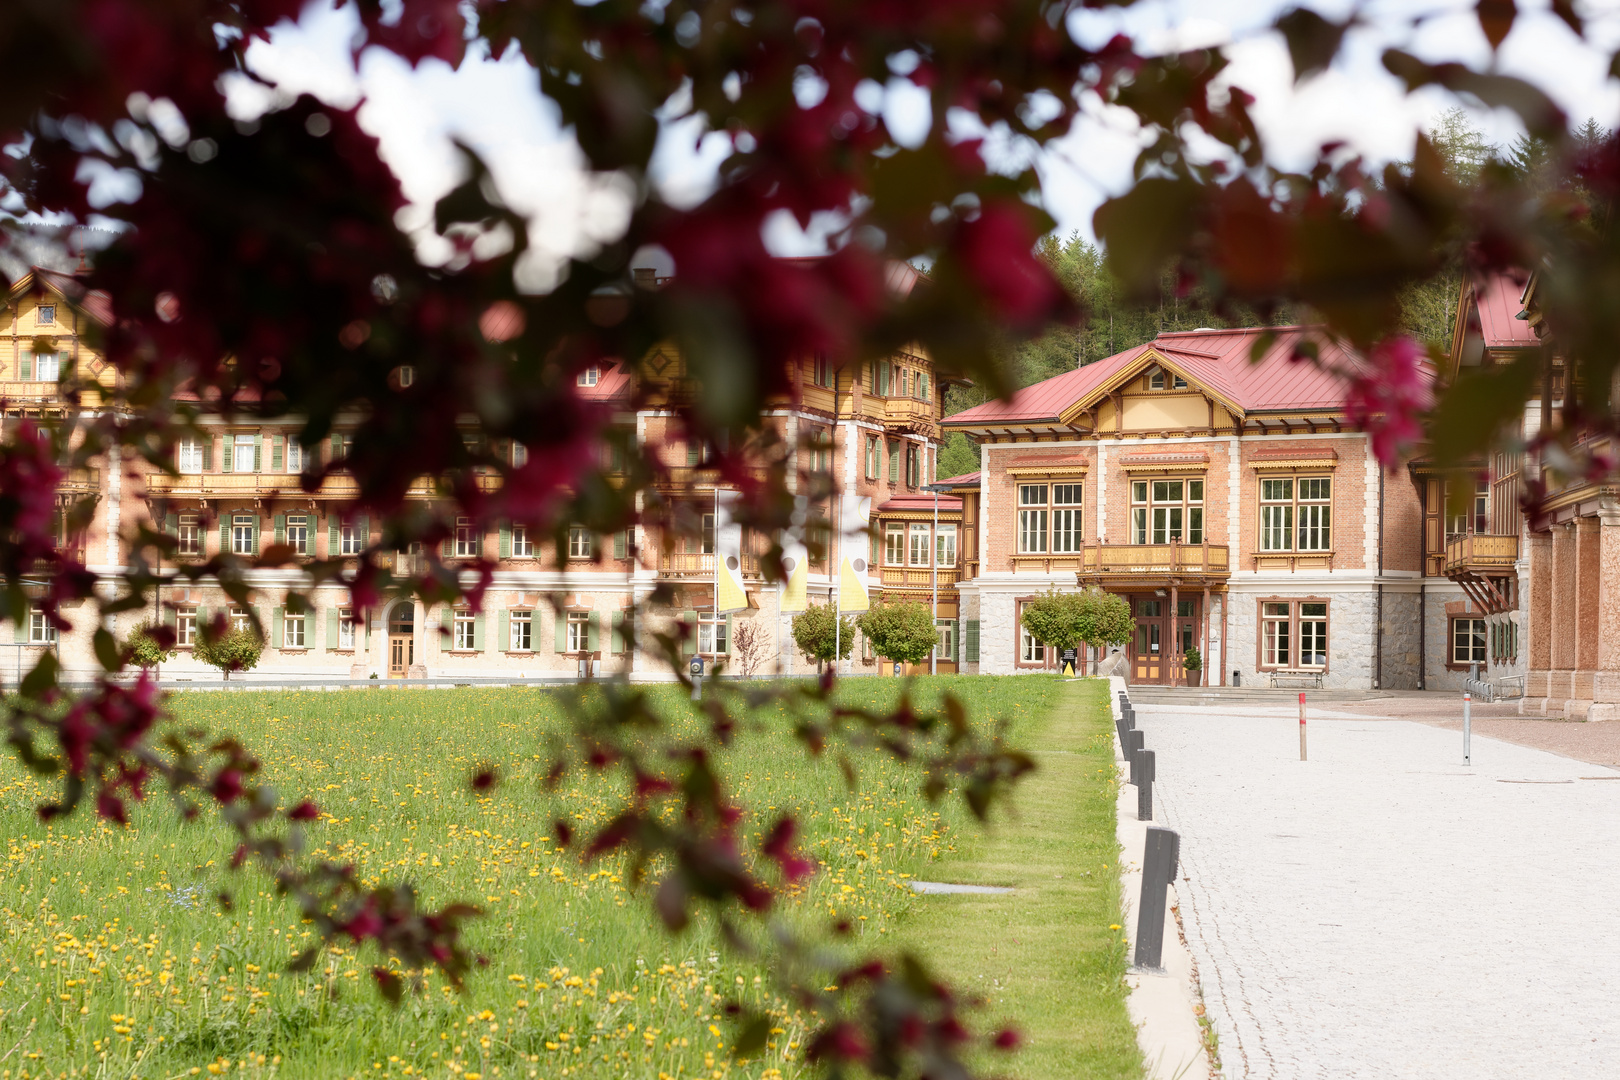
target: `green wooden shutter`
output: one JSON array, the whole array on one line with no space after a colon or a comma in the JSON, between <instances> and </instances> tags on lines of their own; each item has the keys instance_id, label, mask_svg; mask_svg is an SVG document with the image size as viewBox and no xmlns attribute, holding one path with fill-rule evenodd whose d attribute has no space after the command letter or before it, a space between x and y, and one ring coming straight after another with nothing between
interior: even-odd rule
<instances>
[{"instance_id":1,"label":"green wooden shutter","mask_svg":"<svg viewBox=\"0 0 1620 1080\"><path fill-rule=\"evenodd\" d=\"M284 639L283 629L284 623L284 609L278 605L272 609L271 636L270 647L280 649Z\"/></svg>"},{"instance_id":2,"label":"green wooden shutter","mask_svg":"<svg viewBox=\"0 0 1620 1080\"><path fill-rule=\"evenodd\" d=\"M950 658L952 662L960 662L961 654L961 647L960 634L961 620L951 620L951 637L952 649Z\"/></svg>"},{"instance_id":3,"label":"green wooden shutter","mask_svg":"<svg viewBox=\"0 0 1620 1080\"><path fill-rule=\"evenodd\" d=\"M220 536L221 542L220 553L225 554L231 552L231 515L223 512L220 519Z\"/></svg>"},{"instance_id":4,"label":"green wooden shutter","mask_svg":"<svg viewBox=\"0 0 1620 1080\"><path fill-rule=\"evenodd\" d=\"M328 547L327 554L328 558L335 557L339 554L341 541L340 528L340 519L336 514L328 515Z\"/></svg>"},{"instance_id":5,"label":"green wooden shutter","mask_svg":"<svg viewBox=\"0 0 1620 1080\"><path fill-rule=\"evenodd\" d=\"M19 359L19 377L21 381L33 381L34 358L32 352L22 353ZM26 640L21 638L18 640Z\"/></svg>"},{"instance_id":6,"label":"green wooden shutter","mask_svg":"<svg viewBox=\"0 0 1620 1080\"><path fill-rule=\"evenodd\" d=\"M263 437L262 433L256 433L254 437L254 456L253 471L257 473L262 471L262 453Z\"/></svg>"},{"instance_id":7,"label":"green wooden shutter","mask_svg":"<svg viewBox=\"0 0 1620 1080\"><path fill-rule=\"evenodd\" d=\"M328 607L326 611L325 630L326 638L325 647L328 652L334 651L338 648L339 636L339 609L335 607Z\"/></svg>"},{"instance_id":8,"label":"green wooden shutter","mask_svg":"<svg viewBox=\"0 0 1620 1080\"><path fill-rule=\"evenodd\" d=\"M161 623L172 628L177 625L177 613L174 608L165 606L161 612Z\"/></svg>"},{"instance_id":9,"label":"green wooden shutter","mask_svg":"<svg viewBox=\"0 0 1620 1080\"><path fill-rule=\"evenodd\" d=\"M474 651L485 651L485 614L481 612L475 614L473 619L474 629L472 646Z\"/></svg>"},{"instance_id":10,"label":"green wooden shutter","mask_svg":"<svg viewBox=\"0 0 1620 1080\"><path fill-rule=\"evenodd\" d=\"M610 651L616 655L627 651L623 628L625 615L623 611L616 611L611 613L610 630Z\"/></svg>"},{"instance_id":11,"label":"green wooden shutter","mask_svg":"<svg viewBox=\"0 0 1620 1080\"><path fill-rule=\"evenodd\" d=\"M729 613L725 616L726 636L724 654L728 656L732 653L733 615Z\"/></svg>"},{"instance_id":12,"label":"green wooden shutter","mask_svg":"<svg viewBox=\"0 0 1620 1080\"><path fill-rule=\"evenodd\" d=\"M233 471L233 435L227 431L222 438L222 471L228 473Z\"/></svg>"},{"instance_id":13,"label":"green wooden shutter","mask_svg":"<svg viewBox=\"0 0 1620 1080\"><path fill-rule=\"evenodd\" d=\"M699 464L699 447L697 443L694 439L689 438L687 442L687 466L694 466Z\"/></svg>"},{"instance_id":14,"label":"green wooden shutter","mask_svg":"<svg viewBox=\"0 0 1620 1080\"><path fill-rule=\"evenodd\" d=\"M359 547L363 550L369 546L369 517L365 515L355 517L354 524L355 534Z\"/></svg>"},{"instance_id":15,"label":"green wooden shutter","mask_svg":"<svg viewBox=\"0 0 1620 1080\"><path fill-rule=\"evenodd\" d=\"M164 528L167 535L178 537L178 529L179 515L176 513L169 513L165 515L164 524Z\"/></svg>"},{"instance_id":16,"label":"green wooden shutter","mask_svg":"<svg viewBox=\"0 0 1620 1080\"><path fill-rule=\"evenodd\" d=\"M979 647L980 625L979 620L967 620L965 624L964 661L968 663L979 663Z\"/></svg>"},{"instance_id":17,"label":"green wooden shutter","mask_svg":"<svg viewBox=\"0 0 1620 1080\"><path fill-rule=\"evenodd\" d=\"M344 448L344 437L340 434L334 433L330 439L331 460L334 461L342 457Z\"/></svg>"},{"instance_id":18,"label":"green wooden shutter","mask_svg":"<svg viewBox=\"0 0 1620 1080\"><path fill-rule=\"evenodd\" d=\"M559 654L566 653L566 635L567 631L566 622L566 612L559 610L556 612L555 623L554 651Z\"/></svg>"},{"instance_id":19,"label":"green wooden shutter","mask_svg":"<svg viewBox=\"0 0 1620 1080\"><path fill-rule=\"evenodd\" d=\"M250 528L249 554L255 556L259 554L260 548L259 536L260 530L260 521L256 513L252 521Z\"/></svg>"},{"instance_id":20,"label":"green wooden shutter","mask_svg":"<svg viewBox=\"0 0 1620 1080\"><path fill-rule=\"evenodd\" d=\"M212 471L213 450L214 436L208 435L202 439L202 467L204 471Z\"/></svg>"},{"instance_id":21,"label":"green wooden shutter","mask_svg":"<svg viewBox=\"0 0 1620 1080\"><path fill-rule=\"evenodd\" d=\"M503 519L499 526L499 558L509 560L512 556L513 543L511 523Z\"/></svg>"},{"instance_id":22,"label":"green wooden shutter","mask_svg":"<svg viewBox=\"0 0 1620 1080\"><path fill-rule=\"evenodd\" d=\"M613 555L614 559L621 560L627 558L628 536L628 530L619 530L614 533L614 544Z\"/></svg>"},{"instance_id":23,"label":"green wooden shutter","mask_svg":"<svg viewBox=\"0 0 1620 1080\"><path fill-rule=\"evenodd\" d=\"M682 612L682 620L689 629L682 633L682 655L693 655L696 651L696 638L697 612L691 609Z\"/></svg>"},{"instance_id":24,"label":"green wooden shutter","mask_svg":"<svg viewBox=\"0 0 1620 1080\"><path fill-rule=\"evenodd\" d=\"M278 546L286 544L286 514L276 514L273 519L274 525L274 543Z\"/></svg>"},{"instance_id":25,"label":"green wooden shutter","mask_svg":"<svg viewBox=\"0 0 1620 1080\"><path fill-rule=\"evenodd\" d=\"M285 436L277 435L272 437L271 464L271 472L284 472L284 454Z\"/></svg>"},{"instance_id":26,"label":"green wooden shutter","mask_svg":"<svg viewBox=\"0 0 1620 1080\"><path fill-rule=\"evenodd\" d=\"M29 631L29 621L31 617L31 613L25 611L23 617L14 624L14 643L27 643Z\"/></svg>"},{"instance_id":27,"label":"green wooden shutter","mask_svg":"<svg viewBox=\"0 0 1620 1080\"><path fill-rule=\"evenodd\" d=\"M510 610L502 608L498 613L498 623L499 635L497 641L492 642L491 651L497 652L510 650L512 645L511 638L511 625Z\"/></svg>"},{"instance_id":28,"label":"green wooden shutter","mask_svg":"<svg viewBox=\"0 0 1620 1080\"><path fill-rule=\"evenodd\" d=\"M889 460L888 464L889 482L894 483L899 483L899 459L900 443L895 440L888 440L888 447Z\"/></svg>"},{"instance_id":29,"label":"green wooden shutter","mask_svg":"<svg viewBox=\"0 0 1620 1080\"><path fill-rule=\"evenodd\" d=\"M599 635L599 613L592 611L588 619L588 632L587 649L591 652L596 652L600 650Z\"/></svg>"}]
</instances>

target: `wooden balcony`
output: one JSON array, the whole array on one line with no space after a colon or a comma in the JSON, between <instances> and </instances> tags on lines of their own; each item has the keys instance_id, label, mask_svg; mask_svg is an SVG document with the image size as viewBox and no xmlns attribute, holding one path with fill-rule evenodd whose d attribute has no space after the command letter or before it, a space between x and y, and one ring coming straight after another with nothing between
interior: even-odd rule
<instances>
[{"instance_id":1,"label":"wooden balcony","mask_svg":"<svg viewBox=\"0 0 1620 1080\"><path fill-rule=\"evenodd\" d=\"M881 581L883 588L898 590L931 590L936 580L934 571L925 567L894 567L886 566L881 568ZM937 571L937 582L940 589L953 588L962 575L957 566L940 566Z\"/></svg>"},{"instance_id":2,"label":"wooden balcony","mask_svg":"<svg viewBox=\"0 0 1620 1080\"><path fill-rule=\"evenodd\" d=\"M924 434L932 436L937 434L938 406L936 402L900 397L892 397L885 400L884 417L886 426L904 432Z\"/></svg>"},{"instance_id":3,"label":"wooden balcony","mask_svg":"<svg viewBox=\"0 0 1620 1080\"><path fill-rule=\"evenodd\" d=\"M181 474L151 473L144 479L149 496L175 498L272 498L338 500L352 500L359 495L358 484L351 476L329 475L315 493L302 490L300 475L295 473L242 473L206 472ZM415 499L428 499L446 494L450 487L448 481L442 486L434 477L420 477L411 484L406 496ZM485 491L497 491L503 482L499 473L477 475L478 486Z\"/></svg>"},{"instance_id":4,"label":"wooden balcony","mask_svg":"<svg viewBox=\"0 0 1620 1080\"><path fill-rule=\"evenodd\" d=\"M660 576L677 579L712 578L715 572L714 553L665 552L660 554L658 570ZM758 577L760 573L760 559L758 555L744 552L741 557L741 570L745 578Z\"/></svg>"},{"instance_id":5,"label":"wooden balcony","mask_svg":"<svg viewBox=\"0 0 1620 1080\"><path fill-rule=\"evenodd\" d=\"M1518 558L1519 537L1515 535L1462 534L1448 538L1446 545L1446 576L1451 577L1464 573L1501 576L1511 575Z\"/></svg>"},{"instance_id":6,"label":"wooden balcony","mask_svg":"<svg viewBox=\"0 0 1620 1080\"><path fill-rule=\"evenodd\" d=\"M1487 615L1502 614L1513 609L1516 584L1515 566L1518 556L1518 537L1513 535L1463 534L1449 537L1446 544L1445 576L1459 585L1474 603Z\"/></svg>"},{"instance_id":7,"label":"wooden balcony","mask_svg":"<svg viewBox=\"0 0 1620 1080\"><path fill-rule=\"evenodd\" d=\"M1080 584L1137 585L1143 586L1175 582L1224 585L1231 572L1229 550L1226 545L1172 543L1159 544L1087 544L1078 555L1077 577ZM1075 561L1075 556L1052 556L1053 563Z\"/></svg>"},{"instance_id":8,"label":"wooden balcony","mask_svg":"<svg viewBox=\"0 0 1620 1080\"><path fill-rule=\"evenodd\" d=\"M100 469L95 467L78 467L69 469L57 486L58 494L77 498L87 495L99 495L101 475Z\"/></svg>"}]
</instances>

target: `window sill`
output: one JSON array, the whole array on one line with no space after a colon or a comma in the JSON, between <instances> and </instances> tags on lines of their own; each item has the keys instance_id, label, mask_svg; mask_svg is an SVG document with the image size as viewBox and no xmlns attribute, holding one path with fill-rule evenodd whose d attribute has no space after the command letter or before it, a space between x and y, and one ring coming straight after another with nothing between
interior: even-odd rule
<instances>
[{"instance_id":1,"label":"window sill","mask_svg":"<svg viewBox=\"0 0 1620 1080\"><path fill-rule=\"evenodd\" d=\"M1446 670L1456 672L1467 673L1471 667L1477 666L1482 676L1486 674L1489 666L1488 661L1476 661L1470 664L1468 663L1460 664L1448 661L1445 665ZM1497 661L1499 666L1509 662Z\"/></svg>"},{"instance_id":2,"label":"window sill","mask_svg":"<svg viewBox=\"0 0 1620 1080\"><path fill-rule=\"evenodd\" d=\"M503 655L522 658L538 655L534 649L525 650L512 650L503 650Z\"/></svg>"},{"instance_id":3,"label":"window sill","mask_svg":"<svg viewBox=\"0 0 1620 1080\"><path fill-rule=\"evenodd\" d=\"M284 647L277 649L280 654L306 654L311 650L306 646L299 647Z\"/></svg>"}]
</instances>

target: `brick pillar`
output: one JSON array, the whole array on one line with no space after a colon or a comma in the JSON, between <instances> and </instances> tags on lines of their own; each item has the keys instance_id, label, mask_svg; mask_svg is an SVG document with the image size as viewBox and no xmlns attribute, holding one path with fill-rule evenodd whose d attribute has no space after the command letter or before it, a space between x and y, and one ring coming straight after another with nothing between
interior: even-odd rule
<instances>
[{"instance_id":1,"label":"brick pillar","mask_svg":"<svg viewBox=\"0 0 1620 1080\"><path fill-rule=\"evenodd\" d=\"M1575 660L1576 629L1575 574L1576 541L1573 525L1565 524L1552 527L1552 564L1549 590L1550 612L1549 624L1550 660L1547 690L1547 713L1562 715L1571 693Z\"/></svg>"},{"instance_id":2,"label":"brick pillar","mask_svg":"<svg viewBox=\"0 0 1620 1080\"><path fill-rule=\"evenodd\" d=\"M1538 701L1544 704L1547 694L1547 673L1551 666L1551 598L1552 538L1549 533L1527 532L1525 555L1528 565L1525 638L1527 681L1525 694L1527 702ZM1525 711L1542 711L1538 708Z\"/></svg>"},{"instance_id":3,"label":"brick pillar","mask_svg":"<svg viewBox=\"0 0 1620 1080\"><path fill-rule=\"evenodd\" d=\"M1587 716L1588 720L1620 720L1620 505L1604 505L1599 509L1597 537L1598 568L1594 585L1596 616L1596 656L1592 687L1592 703Z\"/></svg>"},{"instance_id":4,"label":"brick pillar","mask_svg":"<svg viewBox=\"0 0 1620 1080\"><path fill-rule=\"evenodd\" d=\"M1574 657L1571 698L1578 703L1573 712L1566 710L1566 715L1578 715L1584 718L1586 708L1593 696L1593 673L1598 664L1599 646L1599 610L1601 573L1600 522L1596 517L1583 517L1576 520L1574 530Z\"/></svg>"}]
</instances>

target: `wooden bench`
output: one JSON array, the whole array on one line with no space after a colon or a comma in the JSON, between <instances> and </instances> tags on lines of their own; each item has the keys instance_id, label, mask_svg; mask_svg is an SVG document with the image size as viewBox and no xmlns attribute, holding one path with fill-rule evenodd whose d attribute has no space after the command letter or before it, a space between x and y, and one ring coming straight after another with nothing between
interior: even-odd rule
<instances>
[{"instance_id":1,"label":"wooden bench","mask_svg":"<svg viewBox=\"0 0 1620 1080\"><path fill-rule=\"evenodd\" d=\"M1275 671L1270 673L1271 684L1272 688L1287 686L1303 689L1307 688L1322 689L1322 671Z\"/></svg>"}]
</instances>

